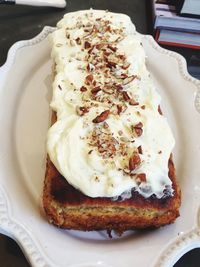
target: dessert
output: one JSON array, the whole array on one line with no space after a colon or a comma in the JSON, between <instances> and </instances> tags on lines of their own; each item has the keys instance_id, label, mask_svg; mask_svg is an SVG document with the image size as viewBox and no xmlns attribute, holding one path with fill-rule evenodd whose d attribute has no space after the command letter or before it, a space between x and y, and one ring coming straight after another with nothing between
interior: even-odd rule
<instances>
[{"instance_id":1,"label":"dessert","mask_svg":"<svg viewBox=\"0 0 200 267\"><path fill-rule=\"evenodd\" d=\"M180 198L180 190L176 181L175 170L171 154L175 142L170 128L166 119L162 114L160 108L160 97L156 90L145 64L145 54L140 37L128 16L99 10L85 10L66 14L51 37L52 47L52 57L55 65L54 70L53 95L51 103L52 112L52 125L48 132L47 141L47 150L48 154L43 199L44 208L50 222L60 227L81 230L114 230L121 232L131 229L152 227L156 227L173 222L179 214Z\"/></svg>"}]
</instances>

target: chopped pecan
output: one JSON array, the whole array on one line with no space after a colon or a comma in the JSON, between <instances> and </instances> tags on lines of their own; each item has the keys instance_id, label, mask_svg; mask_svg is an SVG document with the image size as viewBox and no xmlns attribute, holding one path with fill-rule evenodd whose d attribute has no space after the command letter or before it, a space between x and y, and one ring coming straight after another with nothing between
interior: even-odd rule
<instances>
[{"instance_id":1,"label":"chopped pecan","mask_svg":"<svg viewBox=\"0 0 200 267\"><path fill-rule=\"evenodd\" d=\"M122 69L124 69L125 70L129 68L130 64L131 63L125 62L122 67Z\"/></svg>"},{"instance_id":2,"label":"chopped pecan","mask_svg":"<svg viewBox=\"0 0 200 267\"><path fill-rule=\"evenodd\" d=\"M141 154L143 154L142 146L140 146L142 145L138 146L137 150L138 148L138 153Z\"/></svg>"},{"instance_id":3,"label":"chopped pecan","mask_svg":"<svg viewBox=\"0 0 200 267\"><path fill-rule=\"evenodd\" d=\"M96 44L95 47L96 49L100 50L103 46L103 44Z\"/></svg>"},{"instance_id":4,"label":"chopped pecan","mask_svg":"<svg viewBox=\"0 0 200 267\"><path fill-rule=\"evenodd\" d=\"M85 107L78 107L77 105L76 110L76 111L79 116L83 116L84 114L89 112L89 108Z\"/></svg>"},{"instance_id":5,"label":"chopped pecan","mask_svg":"<svg viewBox=\"0 0 200 267\"><path fill-rule=\"evenodd\" d=\"M120 79L125 79L129 77L128 74L124 73L120 73L122 74L116 77Z\"/></svg>"},{"instance_id":6,"label":"chopped pecan","mask_svg":"<svg viewBox=\"0 0 200 267\"><path fill-rule=\"evenodd\" d=\"M79 37L75 39L76 43L79 45L81 45L81 39Z\"/></svg>"},{"instance_id":7,"label":"chopped pecan","mask_svg":"<svg viewBox=\"0 0 200 267\"><path fill-rule=\"evenodd\" d=\"M103 128L106 129L110 128L109 127L109 124L108 126L107 122L104 122L103 124Z\"/></svg>"},{"instance_id":8,"label":"chopped pecan","mask_svg":"<svg viewBox=\"0 0 200 267\"><path fill-rule=\"evenodd\" d=\"M99 123L105 121L109 115L110 111L108 110L103 111L100 115L99 115L95 118L94 118L92 122L95 123Z\"/></svg>"},{"instance_id":9,"label":"chopped pecan","mask_svg":"<svg viewBox=\"0 0 200 267\"><path fill-rule=\"evenodd\" d=\"M131 75L133 76L129 76L123 80L123 85L126 85L133 81L137 76L135 75Z\"/></svg>"},{"instance_id":10,"label":"chopped pecan","mask_svg":"<svg viewBox=\"0 0 200 267\"><path fill-rule=\"evenodd\" d=\"M90 63L89 62L86 68L88 72L89 72L95 69L94 65Z\"/></svg>"},{"instance_id":11,"label":"chopped pecan","mask_svg":"<svg viewBox=\"0 0 200 267\"><path fill-rule=\"evenodd\" d=\"M111 32L111 26L109 24L105 29L106 32Z\"/></svg>"},{"instance_id":12,"label":"chopped pecan","mask_svg":"<svg viewBox=\"0 0 200 267\"><path fill-rule=\"evenodd\" d=\"M123 91L122 94L123 98L125 101L129 101L130 99L130 97L126 91Z\"/></svg>"},{"instance_id":13,"label":"chopped pecan","mask_svg":"<svg viewBox=\"0 0 200 267\"><path fill-rule=\"evenodd\" d=\"M85 49L89 49L91 46L91 44L87 41L85 41L84 46Z\"/></svg>"},{"instance_id":14,"label":"chopped pecan","mask_svg":"<svg viewBox=\"0 0 200 267\"><path fill-rule=\"evenodd\" d=\"M141 182L146 182L147 181L146 178L146 174L144 173L139 173L138 175L137 173L137 178L135 178Z\"/></svg>"},{"instance_id":15,"label":"chopped pecan","mask_svg":"<svg viewBox=\"0 0 200 267\"><path fill-rule=\"evenodd\" d=\"M88 54L91 54L93 52L94 48L95 47L91 47L88 51Z\"/></svg>"},{"instance_id":16,"label":"chopped pecan","mask_svg":"<svg viewBox=\"0 0 200 267\"><path fill-rule=\"evenodd\" d=\"M134 99L130 99L129 102L129 104L134 106L139 105L139 102L135 101Z\"/></svg>"},{"instance_id":17,"label":"chopped pecan","mask_svg":"<svg viewBox=\"0 0 200 267\"><path fill-rule=\"evenodd\" d=\"M115 68L117 64L115 62L109 61L108 61L106 66L109 68L113 68L114 67Z\"/></svg>"},{"instance_id":18,"label":"chopped pecan","mask_svg":"<svg viewBox=\"0 0 200 267\"><path fill-rule=\"evenodd\" d=\"M94 151L92 150L91 150L87 153L90 154Z\"/></svg>"},{"instance_id":19,"label":"chopped pecan","mask_svg":"<svg viewBox=\"0 0 200 267\"><path fill-rule=\"evenodd\" d=\"M122 111L122 106L121 105L117 105L117 113L119 116Z\"/></svg>"},{"instance_id":20,"label":"chopped pecan","mask_svg":"<svg viewBox=\"0 0 200 267\"><path fill-rule=\"evenodd\" d=\"M93 76L94 75L91 74L87 75L85 79L85 82L88 86L93 80Z\"/></svg>"},{"instance_id":21,"label":"chopped pecan","mask_svg":"<svg viewBox=\"0 0 200 267\"><path fill-rule=\"evenodd\" d=\"M134 126L133 125L132 129L138 137L142 135L143 131L142 127L143 129L143 124L140 122L138 123Z\"/></svg>"},{"instance_id":22,"label":"chopped pecan","mask_svg":"<svg viewBox=\"0 0 200 267\"><path fill-rule=\"evenodd\" d=\"M158 107L158 112L161 114L159 115L163 115L161 109L160 104Z\"/></svg>"},{"instance_id":23,"label":"chopped pecan","mask_svg":"<svg viewBox=\"0 0 200 267\"><path fill-rule=\"evenodd\" d=\"M108 58L109 54L110 56L112 52L108 51L104 51L104 56L107 56Z\"/></svg>"},{"instance_id":24,"label":"chopped pecan","mask_svg":"<svg viewBox=\"0 0 200 267\"><path fill-rule=\"evenodd\" d=\"M96 80L93 80L92 85L95 86L96 86L96 82L97 84Z\"/></svg>"},{"instance_id":25,"label":"chopped pecan","mask_svg":"<svg viewBox=\"0 0 200 267\"><path fill-rule=\"evenodd\" d=\"M144 110L146 108L145 105L142 105L141 108L142 109Z\"/></svg>"},{"instance_id":26,"label":"chopped pecan","mask_svg":"<svg viewBox=\"0 0 200 267\"><path fill-rule=\"evenodd\" d=\"M93 94L97 94L101 89L101 87L99 86L97 86L95 87L91 90L92 95Z\"/></svg>"},{"instance_id":27,"label":"chopped pecan","mask_svg":"<svg viewBox=\"0 0 200 267\"><path fill-rule=\"evenodd\" d=\"M123 89L123 88L121 84L116 84L115 87L117 90L118 91L124 90Z\"/></svg>"},{"instance_id":28,"label":"chopped pecan","mask_svg":"<svg viewBox=\"0 0 200 267\"><path fill-rule=\"evenodd\" d=\"M125 55L120 55L118 56L121 60L125 60Z\"/></svg>"},{"instance_id":29,"label":"chopped pecan","mask_svg":"<svg viewBox=\"0 0 200 267\"><path fill-rule=\"evenodd\" d=\"M87 88L85 86L81 86L80 91L83 92L87 91Z\"/></svg>"},{"instance_id":30,"label":"chopped pecan","mask_svg":"<svg viewBox=\"0 0 200 267\"><path fill-rule=\"evenodd\" d=\"M86 28L85 30L84 28L84 32L90 32L90 30ZM87 35L86 34L86 36L87 36Z\"/></svg>"},{"instance_id":31,"label":"chopped pecan","mask_svg":"<svg viewBox=\"0 0 200 267\"><path fill-rule=\"evenodd\" d=\"M114 52L118 51L117 50L117 47L114 47L110 45L108 45L108 48Z\"/></svg>"},{"instance_id":32,"label":"chopped pecan","mask_svg":"<svg viewBox=\"0 0 200 267\"><path fill-rule=\"evenodd\" d=\"M141 161L139 154L135 153L130 157L129 162L129 170L132 171L138 167L140 165Z\"/></svg>"}]
</instances>

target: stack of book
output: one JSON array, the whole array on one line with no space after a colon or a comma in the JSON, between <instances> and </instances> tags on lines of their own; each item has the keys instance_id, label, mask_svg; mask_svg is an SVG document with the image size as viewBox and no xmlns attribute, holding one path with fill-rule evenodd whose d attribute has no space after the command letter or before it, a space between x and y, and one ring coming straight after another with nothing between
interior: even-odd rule
<instances>
[{"instance_id":1,"label":"stack of book","mask_svg":"<svg viewBox=\"0 0 200 267\"><path fill-rule=\"evenodd\" d=\"M179 0L157 0L153 1L154 9L154 33L156 41L161 44L166 45L183 47L195 49L200 49L200 17L199 19L200 11L200 0L187 0L183 1Z\"/></svg>"},{"instance_id":2,"label":"stack of book","mask_svg":"<svg viewBox=\"0 0 200 267\"><path fill-rule=\"evenodd\" d=\"M188 65L188 70L191 75L200 80L200 0L153 0L154 26L154 36L156 41L160 44L167 48L174 50L182 54L186 58Z\"/></svg>"}]
</instances>

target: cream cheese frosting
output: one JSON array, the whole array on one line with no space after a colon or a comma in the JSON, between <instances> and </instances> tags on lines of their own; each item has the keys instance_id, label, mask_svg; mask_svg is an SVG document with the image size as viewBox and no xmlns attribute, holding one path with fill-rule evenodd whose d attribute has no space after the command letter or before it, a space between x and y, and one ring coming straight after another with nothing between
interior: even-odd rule
<instances>
[{"instance_id":1,"label":"cream cheese frosting","mask_svg":"<svg viewBox=\"0 0 200 267\"><path fill-rule=\"evenodd\" d=\"M145 53L141 42L141 38L128 16L99 10L85 10L66 14L58 24L56 29L51 36L52 48L52 57L55 63L55 78L53 84L53 95L50 107L57 113L57 120L48 131L47 142L47 151L51 160L60 173L65 177L70 184L85 194L91 197L115 197L122 196L126 198L131 196L131 191L136 190L143 196L147 198L154 194L158 198L164 197L165 193L173 194L172 184L168 174L168 161L175 143L171 130L166 119L158 110L161 100L156 90L145 64Z\"/></svg>"}]
</instances>

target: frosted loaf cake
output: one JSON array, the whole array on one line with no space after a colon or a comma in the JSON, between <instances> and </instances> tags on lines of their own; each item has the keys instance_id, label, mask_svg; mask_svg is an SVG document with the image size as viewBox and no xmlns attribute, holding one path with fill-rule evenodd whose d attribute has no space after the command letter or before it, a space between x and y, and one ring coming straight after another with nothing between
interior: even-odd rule
<instances>
[{"instance_id":1,"label":"frosted loaf cake","mask_svg":"<svg viewBox=\"0 0 200 267\"><path fill-rule=\"evenodd\" d=\"M156 90L145 64L145 53L141 43L141 39L130 19L127 15L94 10L88 10L69 13L58 23L57 30L51 35L52 47L52 57L55 64L55 78L53 84L53 94L51 105L53 112L53 124L48 132L47 143L48 157L43 200L45 209L50 221L57 225L65 228L86 230L113 229L120 231L136 228L143 228L151 226L157 226L172 222L179 214L178 210L180 203L180 192L176 184L175 175L171 154L175 142L166 118L162 115L159 109L161 99Z\"/></svg>"}]
</instances>

